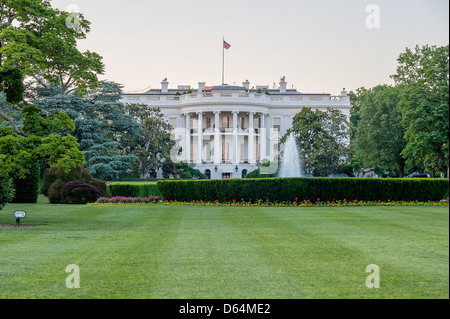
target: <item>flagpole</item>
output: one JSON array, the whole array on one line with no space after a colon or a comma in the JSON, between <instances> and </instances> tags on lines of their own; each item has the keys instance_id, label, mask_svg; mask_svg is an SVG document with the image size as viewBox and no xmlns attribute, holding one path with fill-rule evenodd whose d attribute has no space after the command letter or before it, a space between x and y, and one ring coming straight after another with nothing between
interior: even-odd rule
<instances>
[{"instance_id":1,"label":"flagpole","mask_svg":"<svg viewBox=\"0 0 450 319\"><path fill-rule=\"evenodd\" d=\"M223 52L223 56L222 71L222 84L226 84L224 82L224 63L225 57L224 59L225 54L224 37L223 38L222 46Z\"/></svg>"}]
</instances>

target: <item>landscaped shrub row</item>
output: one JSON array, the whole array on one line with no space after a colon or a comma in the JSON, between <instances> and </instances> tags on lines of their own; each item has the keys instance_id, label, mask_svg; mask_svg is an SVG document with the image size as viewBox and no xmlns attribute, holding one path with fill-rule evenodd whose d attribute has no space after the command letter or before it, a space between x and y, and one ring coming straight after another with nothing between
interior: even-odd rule
<instances>
[{"instance_id":1,"label":"landscaped shrub row","mask_svg":"<svg viewBox=\"0 0 450 319\"><path fill-rule=\"evenodd\" d=\"M113 197L117 196L130 197L141 197L158 196L162 196L156 183L152 184L143 183L141 184L109 184L109 195Z\"/></svg>"},{"instance_id":2,"label":"landscaped shrub row","mask_svg":"<svg viewBox=\"0 0 450 319\"><path fill-rule=\"evenodd\" d=\"M268 200L272 202L281 202L298 200L325 201L343 200L378 201L429 201L438 201L443 199L449 187L449 180L439 179L383 179L361 178L271 178L267 179L219 180L175 181L159 181L158 186L164 200L174 200L187 202L195 200L212 201L222 201L243 200L248 202L260 200Z\"/></svg>"}]
</instances>

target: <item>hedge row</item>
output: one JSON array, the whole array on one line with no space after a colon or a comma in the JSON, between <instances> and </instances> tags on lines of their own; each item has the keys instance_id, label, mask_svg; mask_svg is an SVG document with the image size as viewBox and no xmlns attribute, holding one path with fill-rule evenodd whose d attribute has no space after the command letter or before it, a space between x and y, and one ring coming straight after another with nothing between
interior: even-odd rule
<instances>
[{"instance_id":1,"label":"hedge row","mask_svg":"<svg viewBox=\"0 0 450 319\"><path fill-rule=\"evenodd\" d=\"M439 179L386 179L364 178L270 178L266 179L248 179L177 181L159 181L158 186L163 198L167 200L188 201L198 200L209 201L222 201L243 200L247 201L266 200L277 202L294 201L297 197L297 201L308 200L315 201L320 198L320 201L347 200L371 201L375 200L388 201L429 201L437 201L443 199L449 188L449 180Z\"/></svg>"},{"instance_id":2,"label":"hedge row","mask_svg":"<svg viewBox=\"0 0 450 319\"><path fill-rule=\"evenodd\" d=\"M130 197L141 197L158 196L162 196L156 183L150 184L143 183L141 184L109 184L109 194L113 197L117 196Z\"/></svg>"}]
</instances>

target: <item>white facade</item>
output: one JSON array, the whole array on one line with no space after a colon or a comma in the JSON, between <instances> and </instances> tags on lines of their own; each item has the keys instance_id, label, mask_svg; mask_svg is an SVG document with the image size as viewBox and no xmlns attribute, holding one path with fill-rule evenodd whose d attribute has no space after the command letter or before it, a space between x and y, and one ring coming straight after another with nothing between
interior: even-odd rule
<instances>
[{"instance_id":1,"label":"white facade","mask_svg":"<svg viewBox=\"0 0 450 319\"><path fill-rule=\"evenodd\" d=\"M180 86L176 89L169 89L167 79L163 80L161 89L153 89L143 93L125 93L122 103L133 103L146 104L150 107L159 107L167 120L174 128L174 137L183 151L178 160L188 162L191 166L214 179L231 178L240 178L259 167L264 160L277 161L280 156L279 140L291 126L293 118L303 107L324 110L331 108L338 109L350 118L350 100L345 89L337 97L326 94L303 94L294 89L288 89L284 76L280 82L280 87L276 89L265 87L250 88L249 81L243 82L243 86L224 85L207 87L204 82L199 82L197 90L187 86ZM157 178L161 177L159 172Z\"/></svg>"}]
</instances>

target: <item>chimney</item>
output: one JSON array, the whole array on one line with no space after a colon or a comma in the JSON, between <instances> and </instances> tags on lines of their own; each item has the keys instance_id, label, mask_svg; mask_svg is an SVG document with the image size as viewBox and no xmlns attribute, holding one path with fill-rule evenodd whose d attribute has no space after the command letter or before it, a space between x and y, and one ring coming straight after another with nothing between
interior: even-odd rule
<instances>
[{"instance_id":1,"label":"chimney","mask_svg":"<svg viewBox=\"0 0 450 319\"><path fill-rule=\"evenodd\" d=\"M286 83L285 77L284 75L281 79L280 84L280 93L286 93L287 81Z\"/></svg>"},{"instance_id":2,"label":"chimney","mask_svg":"<svg viewBox=\"0 0 450 319\"><path fill-rule=\"evenodd\" d=\"M167 80L167 78L166 78L160 83L162 84L162 88L161 92L164 93L168 93L168 84L169 84Z\"/></svg>"},{"instance_id":3,"label":"chimney","mask_svg":"<svg viewBox=\"0 0 450 319\"><path fill-rule=\"evenodd\" d=\"M346 89L345 91L345 87L341 93L341 101L349 101L350 99L350 97L348 95Z\"/></svg>"},{"instance_id":4,"label":"chimney","mask_svg":"<svg viewBox=\"0 0 450 319\"><path fill-rule=\"evenodd\" d=\"M241 84L243 84L243 87L245 87L247 91L250 89L250 82L247 80Z\"/></svg>"},{"instance_id":5,"label":"chimney","mask_svg":"<svg viewBox=\"0 0 450 319\"><path fill-rule=\"evenodd\" d=\"M206 83L204 82L198 82L198 92L201 93L205 87Z\"/></svg>"}]
</instances>

